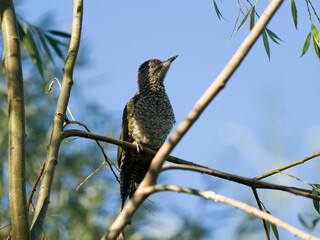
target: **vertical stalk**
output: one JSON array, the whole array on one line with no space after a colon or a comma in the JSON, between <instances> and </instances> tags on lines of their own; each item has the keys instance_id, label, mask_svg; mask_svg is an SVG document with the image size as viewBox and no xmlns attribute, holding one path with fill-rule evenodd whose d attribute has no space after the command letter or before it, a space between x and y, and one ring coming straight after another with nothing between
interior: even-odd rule
<instances>
[{"instance_id":1,"label":"vertical stalk","mask_svg":"<svg viewBox=\"0 0 320 240\"><path fill-rule=\"evenodd\" d=\"M20 43L15 12L13 4L11 0L0 0L1 27L3 32L4 54L7 81L8 99L8 112L9 148L8 152L9 160L9 189L10 211L13 239L30 239L30 235L28 221L28 216L26 196L26 188L25 183L26 179L25 172L25 122L24 99L23 81L20 48Z\"/></svg>"},{"instance_id":2,"label":"vertical stalk","mask_svg":"<svg viewBox=\"0 0 320 240\"><path fill-rule=\"evenodd\" d=\"M74 5L72 29L71 39L68 53L63 72L63 81L60 95L57 104L57 106L53 121L53 127L50 142L49 141L47 156L39 193L38 199L35 212L31 226L31 238L37 240L39 239L42 231L45 218L50 201L50 194L56 166L58 162L58 155L62 139L63 125L73 82L73 72L79 48L80 44L83 10L83 0L74 0Z\"/></svg>"}]
</instances>

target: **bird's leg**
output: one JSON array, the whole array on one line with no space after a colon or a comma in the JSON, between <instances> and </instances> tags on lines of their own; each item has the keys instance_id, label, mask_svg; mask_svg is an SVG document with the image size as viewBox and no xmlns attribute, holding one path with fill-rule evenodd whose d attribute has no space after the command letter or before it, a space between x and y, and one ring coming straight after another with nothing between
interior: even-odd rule
<instances>
[{"instance_id":1,"label":"bird's leg","mask_svg":"<svg viewBox=\"0 0 320 240\"><path fill-rule=\"evenodd\" d=\"M140 153L140 150L143 151L143 149L142 145L138 142L134 141L133 144L135 144L137 148L137 152Z\"/></svg>"}]
</instances>

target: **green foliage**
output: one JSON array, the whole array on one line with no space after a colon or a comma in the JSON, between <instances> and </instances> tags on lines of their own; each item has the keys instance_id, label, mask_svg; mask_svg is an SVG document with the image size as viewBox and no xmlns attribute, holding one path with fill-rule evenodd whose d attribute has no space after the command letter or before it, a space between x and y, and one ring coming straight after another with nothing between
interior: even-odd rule
<instances>
[{"instance_id":1,"label":"green foliage","mask_svg":"<svg viewBox=\"0 0 320 240\"><path fill-rule=\"evenodd\" d=\"M297 28L297 17L298 19L296 4L295 6L295 1L293 0L291 0L291 8L292 16L296 30Z\"/></svg>"},{"instance_id":2,"label":"green foliage","mask_svg":"<svg viewBox=\"0 0 320 240\"><path fill-rule=\"evenodd\" d=\"M310 34L308 34L303 47L302 53L300 57L301 57L306 53L309 48L311 37L311 32L308 33Z\"/></svg>"},{"instance_id":3,"label":"green foliage","mask_svg":"<svg viewBox=\"0 0 320 240\"><path fill-rule=\"evenodd\" d=\"M216 14L220 21L222 17L224 19L223 15L221 13L215 1L216 0L213 0L215 10Z\"/></svg>"},{"instance_id":4,"label":"green foliage","mask_svg":"<svg viewBox=\"0 0 320 240\"><path fill-rule=\"evenodd\" d=\"M263 41L264 47L270 61L270 49L268 39L266 32L266 30L263 30L262 35L263 33Z\"/></svg>"}]
</instances>

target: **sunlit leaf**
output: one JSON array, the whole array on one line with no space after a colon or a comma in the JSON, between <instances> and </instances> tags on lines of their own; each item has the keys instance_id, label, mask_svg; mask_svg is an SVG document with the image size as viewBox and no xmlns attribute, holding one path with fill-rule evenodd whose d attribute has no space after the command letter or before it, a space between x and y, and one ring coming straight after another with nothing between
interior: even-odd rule
<instances>
[{"instance_id":1,"label":"sunlit leaf","mask_svg":"<svg viewBox=\"0 0 320 240\"><path fill-rule=\"evenodd\" d=\"M303 46L303 48L302 53L300 57L302 57L307 51L309 47L311 38L311 32L310 32L307 37Z\"/></svg>"},{"instance_id":2,"label":"sunlit leaf","mask_svg":"<svg viewBox=\"0 0 320 240\"><path fill-rule=\"evenodd\" d=\"M71 38L71 34L60 31L53 30L49 30L48 32L54 35L61 36L62 37Z\"/></svg>"},{"instance_id":3,"label":"sunlit leaf","mask_svg":"<svg viewBox=\"0 0 320 240\"><path fill-rule=\"evenodd\" d=\"M279 41L283 42L277 35L267 28L266 27L266 31L271 40L277 44L281 44L277 41Z\"/></svg>"},{"instance_id":4,"label":"sunlit leaf","mask_svg":"<svg viewBox=\"0 0 320 240\"><path fill-rule=\"evenodd\" d=\"M313 44L315 52L319 60L320 60L320 49L314 37L312 38L313 40Z\"/></svg>"},{"instance_id":5,"label":"sunlit leaf","mask_svg":"<svg viewBox=\"0 0 320 240\"><path fill-rule=\"evenodd\" d=\"M250 15L250 29L251 31L254 26L255 22L255 7L253 7Z\"/></svg>"},{"instance_id":6,"label":"sunlit leaf","mask_svg":"<svg viewBox=\"0 0 320 240\"><path fill-rule=\"evenodd\" d=\"M316 42L318 46L319 47L320 47L319 34L319 33L317 29L313 23L311 26L311 30L313 37Z\"/></svg>"},{"instance_id":7,"label":"sunlit leaf","mask_svg":"<svg viewBox=\"0 0 320 240\"><path fill-rule=\"evenodd\" d=\"M274 236L275 236L277 240L279 240L279 236L278 232L277 227L275 224L271 224L272 230L274 234Z\"/></svg>"},{"instance_id":8,"label":"sunlit leaf","mask_svg":"<svg viewBox=\"0 0 320 240\"><path fill-rule=\"evenodd\" d=\"M250 13L251 13L251 9L250 9L245 16L239 26L237 30L238 31L247 19Z\"/></svg>"},{"instance_id":9,"label":"sunlit leaf","mask_svg":"<svg viewBox=\"0 0 320 240\"><path fill-rule=\"evenodd\" d=\"M320 213L319 208L319 201L315 200L313 200L313 203L314 207L318 213ZM318 198L318 191L317 193L316 189L312 188L312 194L313 196L317 196Z\"/></svg>"},{"instance_id":10,"label":"sunlit leaf","mask_svg":"<svg viewBox=\"0 0 320 240\"><path fill-rule=\"evenodd\" d=\"M263 30L263 39L264 47L270 61L270 49L268 39L266 32L266 30Z\"/></svg>"},{"instance_id":11,"label":"sunlit leaf","mask_svg":"<svg viewBox=\"0 0 320 240\"><path fill-rule=\"evenodd\" d=\"M296 30L297 28L297 16L298 18L297 14L297 10L294 0L291 0L291 10L294 23Z\"/></svg>"}]
</instances>

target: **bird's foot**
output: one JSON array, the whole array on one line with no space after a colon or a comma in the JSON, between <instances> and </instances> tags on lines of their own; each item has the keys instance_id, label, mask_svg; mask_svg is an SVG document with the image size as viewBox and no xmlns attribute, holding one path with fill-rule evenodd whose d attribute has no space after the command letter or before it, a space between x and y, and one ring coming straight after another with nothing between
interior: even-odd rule
<instances>
[{"instance_id":1,"label":"bird's foot","mask_svg":"<svg viewBox=\"0 0 320 240\"><path fill-rule=\"evenodd\" d=\"M137 152L140 153L140 151L143 151L143 149L142 145L138 142L134 141L133 144L135 144L137 149Z\"/></svg>"}]
</instances>

